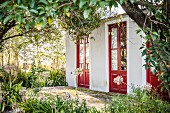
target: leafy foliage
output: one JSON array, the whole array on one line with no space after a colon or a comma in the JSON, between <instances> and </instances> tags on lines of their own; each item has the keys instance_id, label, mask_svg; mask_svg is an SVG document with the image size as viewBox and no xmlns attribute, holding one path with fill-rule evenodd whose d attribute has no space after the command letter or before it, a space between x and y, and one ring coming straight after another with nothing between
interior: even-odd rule
<instances>
[{"instance_id":1,"label":"leafy foliage","mask_svg":"<svg viewBox=\"0 0 170 113\"><path fill-rule=\"evenodd\" d=\"M21 103L20 106L25 112L36 112L57 113L61 113L65 112L72 113L72 112L77 113L133 113L131 112L138 113L166 113L170 112L169 105L170 107L170 103L160 100L156 97L148 92L148 91L140 89L141 88L133 88L131 94L125 95L119 95L121 94L116 95L113 97L113 101L111 103L101 110L97 110L95 107L91 108L87 106L85 101L81 102L83 103L78 103L78 101L73 99L74 100L67 98L69 99L63 100L61 97L57 96L54 98L53 98L46 96L39 98L30 98L26 101Z\"/></svg>"},{"instance_id":2,"label":"leafy foliage","mask_svg":"<svg viewBox=\"0 0 170 113\"><path fill-rule=\"evenodd\" d=\"M61 74L59 70L55 71L50 73L49 77L44 80L45 79L40 79L41 77L40 73L36 73L38 72L42 71L41 70L35 66L34 62L32 66L32 71L28 73L20 72L16 75L15 76L2 70L1 69L0 77L0 81L2 85L1 86L2 93L2 97L0 95L0 99L2 98L0 108L1 112L8 110L15 109L21 101L23 101L26 99L22 100L22 96L24 96L25 95L20 95L20 92L22 87L26 87L26 91L27 90L31 88L33 92L33 93L37 94L40 89L46 84L47 84L47 86L56 86L66 85L66 80L65 75ZM51 85L49 84L48 83L49 80L53 80L53 82ZM44 102L43 106L45 104ZM47 103L50 104L52 103ZM44 109L46 108L45 106Z\"/></svg>"},{"instance_id":3,"label":"leafy foliage","mask_svg":"<svg viewBox=\"0 0 170 113\"><path fill-rule=\"evenodd\" d=\"M37 113L35 112L42 113L65 113L63 112L70 113L85 113L89 112L91 113L95 113L100 112L96 110L98 109L92 108L88 108L85 101L83 101L79 106L76 101L72 100L64 100L60 97L57 96L56 98L47 97L43 99L40 100L36 98L31 98L27 100L27 101L20 104L20 106L25 112L32 113Z\"/></svg>"},{"instance_id":4,"label":"leafy foliage","mask_svg":"<svg viewBox=\"0 0 170 113\"><path fill-rule=\"evenodd\" d=\"M145 40L141 49L143 49L142 56L146 56L145 57L146 64L144 65L146 68L146 69L150 68L151 69L154 76L158 76L158 80L162 83L160 85L162 86L161 91L163 91L170 92L170 33L169 35L170 27L170 20L169 18L170 14L168 10L169 9L164 9L164 7L169 8L169 6L170 6L168 2L162 2L160 5L160 7L156 7L156 9L155 9L149 4L146 5L147 10L151 12L152 13L151 17L148 17L149 20L151 20L151 26L149 26L143 29L144 33L145 31L146 36L141 37ZM159 5L158 1L160 0L156 1Z\"/></svg>"},{"instance_id":5,"label":"leafy foliage","mask_svg":"<svg viewBox=\"0 0 170 113\"><path fill-rule=\"evenodd\" d=\"M59 71L61 70L54 70L56 71L51 71L49 77L47 77L45 85L48 86L66 86L67 84L66 80L66 76Z\"/></svg>"},{"instance_id":6,"label":"leafy foliage","mask_svg":"<svg viewBox=\"0 0 170 113\"><path fill-rule=\"evenodd\" d=\"M139 88L133 88L133 90L131 94L125 95L118 95L113 98L113 102L109 104L109 106L105 109L106 111L104 112L115 113L166 113L170 112L170 107L169 109L170 104L167 102L162 101L150 94L145 90L143 90Z\"/></svg>"},{"instance_id":7,"label":"leafy foliage","mask_svg":"<svg viewBox=\"0 0 170 113\"><path fill-rule=\"evenodd\" d=\"M2 96L2 100L0 108L0 111L3 112L3 111L13 109L14 106L18 103L22 101L21 97L19 93L20 90L22 86L22 82L21 82L17 84L15 83L16 79L15 76L12 75L8 73L4 72L3 71L3 76L1 76L1 86Z\"/></svg>"},{"instance_id":8,"label":"leafy foliage","mask_svg":"<svg viewBox=\"0 0 170 113\"><path fill-rule=\"evenodd\" d=\"M53 0L38 0L36 1L32 0L28 1L24 1L20 0L20 2L17 1L19 0L10 1L12 0L2 0L0 3L0 9L1 7L0 14L0 43L1 43L10 38L12 38L16 36L23 36L23 34L26 34L35 30L35 27L38 31L39 30L43 28L47 25L51 25L56 19L57 17L57 22L64 27L63 28L71 29L71 31L80 31L80 35L85 34L98 26L96 26L100 20L99 14L96 14L96 12L92 12L94 6L90 8L86 9L85 4L86 6L88 1L80 0L81 1L75 0L76 1L67 0L69 1L57 0L59 1ZM7 37L5 37L6 33L12 28L15 28L16 30L23 29L21 30L26 30L26 32L23 32L16 35L12 35ZM91 2L91 5L94 5L93 2ZM87 18L87 17L91 17L92 18ZM82 28L84 29L82 32Z\"/></svg>"}]
</instances>

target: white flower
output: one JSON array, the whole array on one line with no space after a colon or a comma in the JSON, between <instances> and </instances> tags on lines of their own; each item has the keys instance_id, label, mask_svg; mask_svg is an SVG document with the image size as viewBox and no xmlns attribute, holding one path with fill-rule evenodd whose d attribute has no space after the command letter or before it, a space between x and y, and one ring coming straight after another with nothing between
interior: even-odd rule
<instances>
[{"instance_id":1,"label":"white flower","mask_svg":"<svg viewBox=\"0 0 170 113\"><path fill-rule=\"evenodd\" d=\"M69 100L67 101L71 100L71 95L67 92L63 92L66 94L61 98L64 100Z\"/></svg>"},{"instance_id":2,"label":"white flower","mask_svg":"<svg viewBox=\"0 0 170 113\"><path fill-rule=\"evenodd\" d=\"M147 92L151 92L152 88L152 85L149 83L145 83L147 84L143 86L143 89L149 91Z\"/></svg>"},{"instance_id":3,"label":"white flower","mask_svg":"<svg viewBox=\"0 0 170 113\"><path fill-rule=\"evenodd\" d=\"M23 96L26 94L26 90L20 90L19 93L22 97Z\"/></svg>"},{"instance_id":4,"label":"white flower","mask_svg":"<svg viewBox=\"0 0 170 113\"><path fill-rule=\"evenodd\" d=\"M81 76L83 73L82 69L78 68L77 67L74 71L74 75L78 76L79 74Z\"/></svg>"},{"instance_id":5,"label":"white flower","mask_svg":"<svg viewBox=\"0 0 170 113\"><path fill-rule=\"evenodd\" d=\"M48 85L52 86L51 85L53 84L53 80L48 80Z\"/></svg>"},{"instance_id":6,"label":"white flower","mask_svg":"<svg viewBox=\"0 0 170 113\"><path fill-rule=\"evenodd\" d=\"M123 77L121 76L116 76L118 77L114 78L114 84L115 82L118 86L119 85L123 83Z\"/></svg>"},{"instance_id":7,"label":"white flower","mask_svg":"<svg viewBox=\"0 0 170 113\"><path fill-rule=\"evenodd\" d=\"M23 113L23 109L19 108L15 108L17 109L14 109L14 113Z\"/></svg>"}]
</instances>

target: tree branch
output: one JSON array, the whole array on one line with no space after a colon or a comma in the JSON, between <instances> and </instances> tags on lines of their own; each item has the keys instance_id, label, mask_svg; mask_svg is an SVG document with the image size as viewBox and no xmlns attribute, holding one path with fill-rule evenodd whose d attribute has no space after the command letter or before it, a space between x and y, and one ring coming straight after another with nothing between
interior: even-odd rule
<instances>
[{"instance_id":1,"label":"tree branch","mask_svg":"<svg viewBox=\"0 0 170 113\"><path fill-rule=\"evenodd\" d=\"M4 35L13 27L16 25L15 21L10 21L12 22L9 22L2 27L5 27L1 29L3 30L0 31L0 40L3 40Z\"/></svg>"},{"instance_id":2,"label":"tree branch","mask_svg":"<svg viewBox=\"0 0 170 113\"><path fill-rule=\"evenodd\" d=\"M149 7L154 10L156 10L161 7L162 7L162 4L158 4L160 5L156 4L154 5L153 3L145 0L146 1L141 0L139 1L135 1L134 4L144 6Z\"/></svg>"},{"instance_id":3,"label":"tree branch","mask_svg":"<svg viewBox=\"0 0 170 113\"><path fill-rule=\"evenodd\" d=\"M121 5L122 7L129 16L131 18L142 28L151 27L151 23L152 23L148 17L147 19L147 15L138 7L138 5L133 4L128 1L125 3L124 3ZM152 27L155 28L156 28L155 24L152 24Z\"/></svg>"},{"instance_id":4,"label":"tree branch","mask_svg":"<svg viewBox=\"0 0 170 113\"><path fill-rule=\"evenodd\" d=\"M11 36L7 37L3 39L1 39L0 44L4 42L4 41L15 37L22 36L23 36L28 33L34 31L34 29L31 29L31 30L24 32L24 33Z\"/></svg>"}]
</instances>

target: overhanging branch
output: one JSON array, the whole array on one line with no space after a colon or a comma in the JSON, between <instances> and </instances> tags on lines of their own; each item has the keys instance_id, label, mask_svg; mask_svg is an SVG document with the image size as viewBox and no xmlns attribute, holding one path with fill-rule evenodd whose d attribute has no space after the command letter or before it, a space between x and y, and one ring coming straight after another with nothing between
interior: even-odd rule
<instances>
[{"instance_id":1,"label":"overhanging branch","mask_svg":"<svg viewBox=\"0 0 170 113\"><path fill-rule=\"evenodd\" d=\"M11 36L7 37L3 39L1 39L0 44L4 42L6 40L16 37L20 36L24 36L26 34L30 32L35 31L35 29L32 29L23 33Z\"/></svg>"},{"instance_id":2,"label":"overhanging branch","mask_svg":"<svg viewBox=\"0 0 170 113\"><path fill-rule=\"evenodd\" d=\"M136 5L131 3L132 2L126 1L128 2L124 3L121 5L122 7L130 18L132 18L139 26L140 27L142 28L151 27L151 23L152 23L148 17L147 19L147 15L142 11L143 10L139 8L137 4ZM156 28L155 24L152 24L152 27L155 28Z\"/></svg>"}]
</instances>

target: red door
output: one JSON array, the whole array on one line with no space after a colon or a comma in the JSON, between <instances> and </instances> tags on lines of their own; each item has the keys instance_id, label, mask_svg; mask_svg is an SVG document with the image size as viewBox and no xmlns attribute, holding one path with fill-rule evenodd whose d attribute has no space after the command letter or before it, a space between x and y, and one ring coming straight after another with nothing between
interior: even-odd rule
<instances>
[{"instance_id":1,"label":"red door","mask_svg":"<svg viewBox=\"0 0 170 113\"><path fill-rule=\"evenodd\" d=\"M81 68L83 72L84 73L80 76L79 74L78 79L78 86L81 87L89 88L89 41L87 36L84 36L81 40L80 38L77 44L77 68Z\"/></svg>"},{"instance_id":2,"label":"red door","mask_svg":"<svg viewBox=\"0 0 170 113\"><path fill-rule=\"evenodd\" d=\"M127 34L126 22L123 22L118 25L119 24L115 24L109 25L109 75L110 83L109 88L111 92L114 92L126 94L127 92L127 87L126 82L127 84ZM124 83L120 85L117 85L117 84L113 82L115 77L118 77L116 76L121 76L123 77L123 81Z\"/></svg>"}]
</instances>

